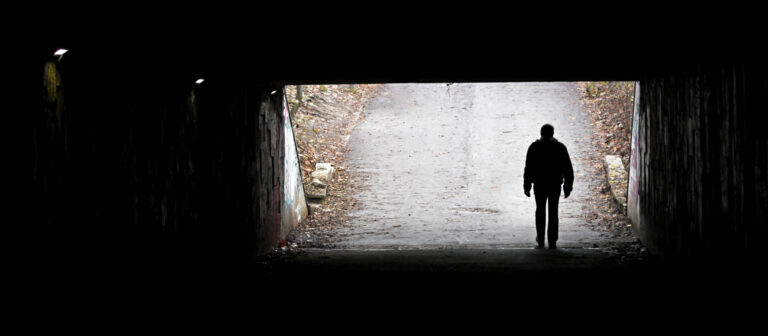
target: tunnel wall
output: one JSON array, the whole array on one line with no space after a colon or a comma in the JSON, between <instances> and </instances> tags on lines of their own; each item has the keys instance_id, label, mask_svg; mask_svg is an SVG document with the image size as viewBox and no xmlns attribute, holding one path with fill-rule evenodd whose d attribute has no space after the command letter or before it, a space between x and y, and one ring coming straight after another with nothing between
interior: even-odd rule
<instances>
[{"instance_id":1,"label":"tunnel wall","mask_svg":"<svg viewBox=\"0 0 768 336\"><path fill-rule=\"evenodd\" d=\"M102 55L89 57L71 52L61 60L49 59L37 65L37 78L42 79L41 104L31 114L32 142L32 209L29 227L34 233L33 243L38 252L64 260L156 260L158 256L196 260L232 260L267 253L280 238L284 153L283 103L281 94L270 94L274 90L266 82L252 79L217 81L214 75L200 85L195 84L196 75L189 70L163 66L152 67L148 60L135 67Z\"/></svg>"},{"instance_id":2,"label":"tunnel wall","mask_svg":"<svg viewBox=\"0 0 768 336\"><path fill-rule=\"evenodd\" d=\"M280 238L285 239L290 232L304 219L308 217L308 208L305 196L301 169L299 164L298 149L295 139L291 119L291 114L287 102L284 90L281 89L284 132L284 149L285 153L284 158L284 184L282 198L282 207L281 214L282 220Z\"/></svg>"},{"instance_id":3,"label":"tunnel wall","mask_svg":"<svg viewBox=\"0 0 768 336\"><path fill-rule=\"evenodd\" d=\"M766 116L764 100L768 93L765 69L746 65L728 67L703 69L662 77L646 78L640 82L635 114L636 124L633 130L633 154L628 213L643 242L657 254L682 257L738 254L759 251L768 223L768 133L765 129Z\"/></svg>"}]
</instances>

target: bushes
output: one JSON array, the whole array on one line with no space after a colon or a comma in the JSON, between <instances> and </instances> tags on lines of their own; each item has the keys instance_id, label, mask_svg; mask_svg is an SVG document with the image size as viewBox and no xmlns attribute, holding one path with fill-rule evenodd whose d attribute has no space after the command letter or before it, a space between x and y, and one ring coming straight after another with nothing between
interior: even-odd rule
<instances>
[{"instance_id":1,"label":"bushes","mask_svg":"<svg viewBox=\"0 0 768 336\"><path fill-rule=\"evenodd\" d=\"M632 118L634 103L634 82L581 82L579 86L581 93L581 100L599 134L603 155L620 155L625 167L629 167Z\"/></svg>"}]
</instances>

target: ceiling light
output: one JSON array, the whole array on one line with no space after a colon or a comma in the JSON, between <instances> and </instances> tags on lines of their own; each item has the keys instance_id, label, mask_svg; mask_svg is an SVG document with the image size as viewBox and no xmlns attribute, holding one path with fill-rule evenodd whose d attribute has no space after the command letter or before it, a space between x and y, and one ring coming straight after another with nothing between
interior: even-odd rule
<instances>
[{"instance_id":1,"label":"ceiling light","mask_svg":"<svg viewBox=\"0 0 768 336\"><path fill-rule=\"evenodd\" d=\"M57 60L60 61L65 53L69 51L66 49L59 49L54 52L54 56L57 57Z\"/></svg>"},{"instance_id":2,"label":"ceiling light","mask_svg":"<svg viewBox=\"0 0 768 336\"><path fill-rule=\"evenodd\" d=\"M204 79L202 78L198 79L195 81L195 84L202 84L204 81Z\"/></svg>"}]
</instances>

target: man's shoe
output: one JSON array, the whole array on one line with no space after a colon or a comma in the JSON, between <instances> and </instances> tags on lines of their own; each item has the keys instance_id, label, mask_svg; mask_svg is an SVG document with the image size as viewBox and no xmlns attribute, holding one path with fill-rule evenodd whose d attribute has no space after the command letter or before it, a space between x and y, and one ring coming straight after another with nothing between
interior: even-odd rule
<instances>
[{"instance_id":1,"label":"man's shoe","mask_svg":"<svg viewBox=\"0 0 768 336\"><path fill-rule=\"evenodd\" d=\"M549 249L555 249L557 248L556 243L552 242L550 242L549 245Z\"/></svg>"}]
</instances>

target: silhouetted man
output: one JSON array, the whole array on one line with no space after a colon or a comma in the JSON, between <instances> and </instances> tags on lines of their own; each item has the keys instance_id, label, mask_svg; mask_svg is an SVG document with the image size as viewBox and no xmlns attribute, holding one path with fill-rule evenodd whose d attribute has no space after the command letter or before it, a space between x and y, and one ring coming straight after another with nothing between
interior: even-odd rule
<instances>
[{"instance_id":1,"label":"silhouetted man","mask_svg":"<svg viewBox=\"0 0 768 336\"><path fill-rule=\"evenodd\" d=\"M544 247L545 230L550 249L555 249L558 236L558 204L562 184L565 198L569 197L572 190L573 178L573 171L571 161L565 145L559 142L553 137L554 127L546 123L541 129L541 138L530 145L527 153L524 174L524 194L529 197L532 184L535 193L536 207L535 217L537 234L536 240L540 249ZM546 211L548 207L548 219L550 225L546 228Z\"/></svg>"}]
</instances>

